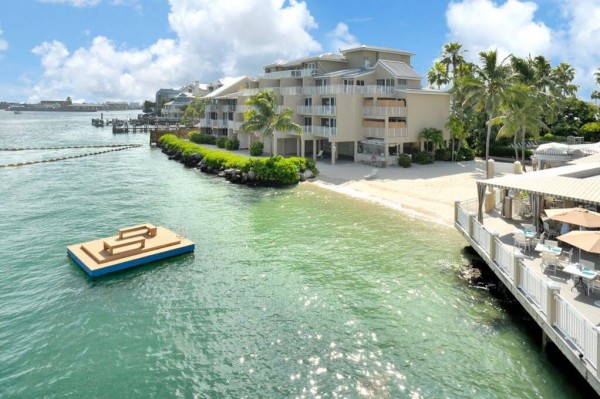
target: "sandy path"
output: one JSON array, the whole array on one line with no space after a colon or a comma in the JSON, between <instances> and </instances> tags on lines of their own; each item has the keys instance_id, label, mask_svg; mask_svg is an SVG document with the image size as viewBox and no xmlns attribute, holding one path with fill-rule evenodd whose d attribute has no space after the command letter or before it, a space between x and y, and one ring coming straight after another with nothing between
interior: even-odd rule
<instances>
[{"instance_id":1,"label":"sandy path","mask_svg":"<svg viewBox=\"0 0 600 399\"><path fill-rule=\"evenodd\" d=\"M319 162L317 166L321 172L313 184L364 200L373 201L402 211L410 215L443 224L449 226L453 225L454 201L476 198L476 180L485 178L485 164L482 160L456 163L438 162L432 165L414 165L410 168L391 167L378 169L375 176L367 180L365 177L372 172L373 168L364 165L349 163L331 165L325 162ZM496 176L513 172L513 164L495 163Z\"/></svg>"}]
</instances>

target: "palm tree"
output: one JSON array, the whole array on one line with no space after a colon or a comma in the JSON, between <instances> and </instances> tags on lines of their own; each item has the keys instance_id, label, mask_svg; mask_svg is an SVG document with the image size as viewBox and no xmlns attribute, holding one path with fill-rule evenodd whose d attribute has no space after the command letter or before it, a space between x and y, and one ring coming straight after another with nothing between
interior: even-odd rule
<instances>
[{"instance_id":1,"label":"palm tree","mask_svg":"<svg viewBox=\"0 0 600 399\"><path fill-rule=\"evenodd\" d=\"M439 90L441 86L449 83L449 78L447 72L446 66L440 62L435 62L429 71L427 76L428 82L432 88L435 84Z\"/></svg>"},{"instance_id":2,"label":"palm tree","mask_svg":"<svg viewBox=\"0 0 600 399\"><path fill-rule=\"evenodd\" d=\"M521 163L525 170L526 133L528 132L538 139L540 127L548 128L543 121L544 105L546 101L543 94L540 93L535 86L531 86L521 83L515 83L506 91L506 100L503 104L502 110L503 114L492 121L492 124L502 123L503 125L498 134L499 137L513 137L513 141L515 148L515 155L518 160L518 138L521 138Z\"/></svg>"},{"instance_id":3,"label":"palm tree","mask_svg":"<svg viewBox=\"0 0 600 399\"><path fill-rule=\"evenodd\" d=\"M273 138L275 131L289 131L301 134L302 130L301 126L291 121L293 114L292 109L288 107L284 108L282 112L277 112L278 106L277 96L273 90L264 90L249 98L246 103L250 108L244 115L244 121L241 126L241 130L248 133L261 131L264 136ZM272 140L271 145L271 155L273 155L273 149L274 145Z\"/></svg>"},{"instance_id":4,"label":"palm tree","mask_svg":"<svg viewBox=\"0 0 600 399\"><path fill-rule=\"evenodd\" d=\"M498 63L497 51L493 50L494 51L480 52L480 57L481 65L475 67L475 78L466 83L465 90L467 91L465 101L474 105L477 111L484 111L487 117L486 148L486 161L489 160L489 151L492 125L492 121L497 113L504 100L504 93L509 84L510 67L504 63L508 57Z\"/></svg>"},{"instance_id":5,"label":"palm tree","mask_svg":"<svg viewBox=\"0 0 600 399\"><path fill-rule=\"evenodd\" d=\"M575 77L575 71L573 67L567 63L563 62L553 68L550 75L550 79L551 83L556 95L563 97L570 97L575 95L577 91L578 86L571 83Z\"/></svg>"},{"instance_id":6,"label":"palm tree","mask_svg":"<svg viewBox=\"0 0 600 399\"><path fill-rule=\"evenodd\" d=\"M600 67L594 74L597 86L598 85L600 85Z\"/></svg>"},{"instance_id":7,"label":"palm tree","mask_svg":"<svg viewBox=\"0 0 600 399\"><path fill-rule=\"evenodd\" d=\"M444 144L443 133L441 130L434 128L424 128L419 134L419 138L425 140L425 148L427 151L429 147L429 143L432 143L431 150L432 154L437 148L441 148Z\"/></svg>"},{"instance_id":8,"label":"palm tree","mask_svg":"<svg viewBox=\"0 0 600 399\"><path fill-rule=\"evenodd\" d=\"M446 75L450 77L450 67L452 67L452 81L454 85L457 78L461 76L461 69L460 67L465 61L463 54L467 51L462 51L462 45L457 42L451 42L444 45L442 49L442 58L440 61L440 63L445 65L446 69Z\"/></svg>"}]
</instances>

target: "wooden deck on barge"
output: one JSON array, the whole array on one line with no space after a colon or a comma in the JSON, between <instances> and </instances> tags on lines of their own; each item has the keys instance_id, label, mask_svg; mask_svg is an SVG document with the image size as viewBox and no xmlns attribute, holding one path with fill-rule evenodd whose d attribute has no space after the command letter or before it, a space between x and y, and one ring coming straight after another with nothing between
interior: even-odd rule
<instances>
[{"instance_id":1,"label":"wooden deck on barge","mask_svg":"<svg viewBox=\"0 0 600 399\"><path fill-rule=\"evenodd\" d=\"M67 253L89 276L96 277L185 253L194 251L196 245L191 241L163 227L157 227L151 224L144 224L120 229L116 236L109 237L78 244L67 246Z\"/></svg>"}]
</instances>

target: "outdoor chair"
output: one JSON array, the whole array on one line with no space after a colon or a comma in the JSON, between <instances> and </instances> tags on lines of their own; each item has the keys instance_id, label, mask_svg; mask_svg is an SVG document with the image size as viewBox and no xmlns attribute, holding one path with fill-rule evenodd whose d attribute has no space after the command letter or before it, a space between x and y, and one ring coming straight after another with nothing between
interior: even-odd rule
<instances>
[{"instance_id":1,"label":"outdoor chair","mask_svg":"<svg viewBox=\"0 0 600 399\"><path fill-rule=\"evenodd\" d=\"M541 253L542 259L541 265L543 270L548 267L552 267L554 271L555 275L558 267L562 268L562 265L560 265L558 258L554 253L545 251Z\"/></svg>"},{"instance_id":2,"label":"outdoor chair","mask_svg":"<svg viewBox=\"0 0 600 399\"><path fill-rule=\"evenodd\" d=\"M552 227L552 229L547 221L544 221L543 224L545 233L546 233L549 238L553 238L559 235L560 233L560 231L556 228Z\"/></svg>"},{"instance_id":3,"label":"outdoor chair","mask_svg":"<svg viewBox=\"0 0 600 399\"><path fill-rule=\"evenodd\" d=\"M323 159L323 152L325 151L321 150L317 153L316 159Z\"/></svg>"},{"instance_id":4,"label":"outdoor chair","mask_svg":"<svg viewBox=\"0 0 600 399\"><path fill-rule=\"evenodd\" d=\"M567 266L567 265L571 264L572 260L573 249L569 250L571 251L562 251L562 252L559 258L559 261L563 267Z\"/></svg>"},{"instance_id":5,"label":"outdoor chair","mask_svg":"<svg viewBox=\"0 0 600 399\"><path fill-rule=\"evenodd\" d=\"M544 239L544 244L545 244L549 246L558 247L559 245L558 241L554 240L552 240L546 239L545 241Z\"/></svg>"},{"instance_id":6,"label":"outdoor chair","mask_svg":"<svg viewBox=\"0 0 600 399\"><path fill-rule=\"evenodd\" d=\"M517 233L513 235L514 241L514 246L517 248L525 250L529 250L531 244L530 240L525 237L525 235L518 233Z\"/></svg>"},{"instance_id":7,"label":"outdoor chair","mask_svg":"<svg viewBox=\"0 0 600 399\"><path fill-rule=\"evenodd\" d=\"M590 261L579 259L579 264L584 268L595 270L595 263ZM591 286L590 285L590 289L594 290L596 289L600 289L600 276L598 276L590 282Z\"/></svg>"},{"instance_id":8,"label":"outdoor chair","mask_svg":"<svg viewBox=\"0 0 600 399\"><path fill-rule=\"evenodd\" d=\"M545 235L545 232L542 232L538 238L534 238L530 239L531 244L534 248L537 244L545 242L544 241Z\"/></svg>"}]
</instances>

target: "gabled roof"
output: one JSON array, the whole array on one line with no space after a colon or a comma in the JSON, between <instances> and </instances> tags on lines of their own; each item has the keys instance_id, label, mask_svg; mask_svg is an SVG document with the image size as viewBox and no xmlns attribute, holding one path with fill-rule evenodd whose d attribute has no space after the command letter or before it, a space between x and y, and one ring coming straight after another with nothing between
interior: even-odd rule
<instances>
[{"instance_id":1,"label":"gabled roof","mask_svg":"<svg viewBox=\"0 0 600 399\"><path fill-rule=\"evenodd\" d=\"M365 50L370 51L383 52L387 53L405 55L414 56L415 53L389 48L373 46L365 45L360 46L351 48L343 50L340 50L342 54L359 51Z\"/></svg>"},{"instance_id":2,"label":"gabled roof","mask_svg":"<svg viewBox=\"0 0 600 399\"><path fill-rule=\"evenodd\" d=\"M245 75L240 77L226 77L219 80L222 86L215 90L207 94L204 98L212 99L213 98L217 98L224 95L236 93L239 89L239 85L246 79L248 79Z\"/></svg>"},{"instance_id":3,"label":"gabled roof","mask_svg":"<svg viewBox=\"0 0 600 399\"><path fill-rule=\"evenodd\" d=\"M289 67L299 65L306 62L323 60L341 62L347 62L343 55L335 53L326 53L317 55L286 61L280 61L270 64L264 66L264 68L281 67Z\"/></svg>"},{"instance_id":4,"label":"gabled roof","mask_svg":"<svg viewBox=\"0 0 600 399\"><path fill-rule=\"evenodd\" d=\"M410 66L403 62L397 61L383 60L378 60L376 65L380 64L397 78L416 80L421 80L422 76L418 75Z\"/></svg>"},{"instance_id":5,"label":"gabled roof","mask_svg":"<svg viewBox=\"0 0 600 399\"><path fill-rule=\"evenodd\" d=\"M347 77L365 70L361 68L354 68L352 69L346 69L329 72L321 75L316 76L316 78L323 78L336 76L340 76Z\"/></svg>"}]
</instances>

